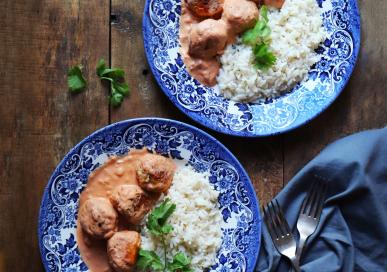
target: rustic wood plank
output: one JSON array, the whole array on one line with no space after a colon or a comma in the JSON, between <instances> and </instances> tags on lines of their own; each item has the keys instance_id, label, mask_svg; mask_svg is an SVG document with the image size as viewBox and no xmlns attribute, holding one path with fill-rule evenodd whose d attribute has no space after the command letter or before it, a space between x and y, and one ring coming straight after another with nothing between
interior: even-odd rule
<instances>
[{"instance_id":1,"label":"rustic wood plank","mask_svg":"<svg viewBox=\"0 0 387 272\"><path fill-rule=\"evenodd\" d=\"M229 148L242 164L249 175L261 204L268 203L283 187L283 166L282 141L281 137L282 136L262 139L245 139L219 135L216 138L218 139Z\"/></svg>"},{"instance_id":2,"label":"rustic wood plank","mask_svg":"<svg viewBox=\"0 0 387 272\"><path fill-rule=\"evenodd\" d=\"M112 0L111 13L111 63L113 67L122 67L126 72L126 79L131 89L131 93L130 98L125 99L121 107L116 109L112 108L111 117L112 122L124 119L148 116L153 116L171 118L177 115L184 118L159 89L157 84L152 75L145 56L142 34L142 18L145 1L141 0L124 1Z\"/></svg>"},{"instance_id":3,"label":"rustic wood plank","mask_svg":"<svg viewBox=\"0 0 387 272\"><path fill-rule=\"evenodd\" d=\"M328 144L333 141L344 136L363 130L383 127L387 125L387 102L386 93L387 79L386 75L387 67L387 56L385 53L387 49L387 29L384 27L376 27L387 25L387 2L383 0L369 1L359 1L362 20L362 42L359 60L356 68L348 85L342 94L332 106L323 114L306 126L291 133L285 136L285 144L284 177L286 181L292 178L296 173L300 169Z\"/></svg>"},{"instance_id":4,"label":"rustic wood plank","mask_svg":"<svg viewBox=\"0 0 387 272\"><path fill-rule=\"evenodd\" d=\"M179 112L165 96L155 82L149 70L144 51L141 25L145 1L141 0L134 0L130 1L120 0L112 0L112 9L111 40L112 50L111 55L112 65L124 68L127 73L127 77L129 84L132 88L132 93L130 98L125 100L121 108L112 110L112 122L124 119L147 116L156 116L170 118L186 122L197 126L203 129L200 125L196 124ZM253 182L257 193L261 202L266 202L272 198L283 186L282 151L282 141L280 137L264 140L245 139L226 136L204 129L221 141L232 151L245 167Z\"/></svg>"},{"instance_id":5,"label":"rustic wood plank","mask_svg":"<svg viewBox=\"0 0 387 272\"><path fill-rule=\"evenodd\" d=\"M4 0L0 2L0 74L2 81L0 88L1 105L0 112L0 271L43 271L38 246L37 232L38 214L42 193L49 177L57 164L72 146L95 129L108 123L108 108L106 91L95 78L95 65L99 57L109 58L109 1L45 0L16 1ZM66 74L69 67L82 62L85 68L85 73L90 85L85 92L78 95L70 95L67 89Z\"/></svg>"}]
</instances>

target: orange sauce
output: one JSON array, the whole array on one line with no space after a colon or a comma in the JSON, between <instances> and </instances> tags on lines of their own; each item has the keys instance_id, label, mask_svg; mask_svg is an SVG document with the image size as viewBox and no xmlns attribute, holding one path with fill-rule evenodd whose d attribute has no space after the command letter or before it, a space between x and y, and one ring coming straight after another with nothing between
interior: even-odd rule
<instances>
[{"instance_id":1,"label":"orange sauce","mask_svg":"<svg viewBox=\"0 0 387 272\"><path fill-rule=\"evenodd\" d=\"M100 197L109 198L111 191L117 186L125 184L137 184L136 171L137 164L140 158L149 152L145 149L132 151L127 155L123 157L112 157L100 167L90 174L87 185L83 192L81 193L79 207L81 207L86 200L93 197ZM107 240L97 240L88 236L83 231L78 219L77 226L77 244L82 258L91 272L111 272L113 271L109 264L106 247ZM121 216L119 219L119 230L136 230L136 227L128 225ZM155 203L159 199L160 194L152 194L152 197Z\"/></svg>"}]
</instances>

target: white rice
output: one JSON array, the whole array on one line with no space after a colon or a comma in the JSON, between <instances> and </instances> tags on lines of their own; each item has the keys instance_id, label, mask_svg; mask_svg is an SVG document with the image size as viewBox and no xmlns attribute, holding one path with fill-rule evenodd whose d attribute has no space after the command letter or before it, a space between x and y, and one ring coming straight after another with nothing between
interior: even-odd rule
<instances>
[{"instance_id":1,"label":"white rice","mask_svg":"<svg viewBox=\"0 0 387 272\"><path fill-rule=\"evenodd\" d=\"M269 25L272 29L271 38L272 39L270 47L277 58L276 63L266 71L259 70L254 67L254 58L251 46L243 45L240 38L235 45L229 45L220 59L222 66L218 78L218 85L221 93L226 97L235 101L250 102L278 96L282 93L290 90L299 82L305 79L311 66L320 60L320 56L314 52L320 43L324 41L327 35L323 27L321 11L316 0L286 0L284 5L281 10L273 9L269 9Z\"/></svg>"},{"instance_id":2,"label":"white rice","mask_svg":"<svg viewBox=\"0 0 387 272\"><path fill-rule=\"evenodd\" d=\"M192 259L191 267L196 271L202 271L216 262L216 255L222 243L222 233L221 228L222 218L218 203L218 193L209 182L208 174L195 172L191 167L182 167L176 171L174 178L173 183L166 197L170 198L172 202L176 204L177 208L168 221L174 228L173 232L168 236L167 245L169 254L168 258L172 259L174 254L180 251L183 252ZM148 250L155 250L159 256L164 256L164 252L160 242L143 227L142 240L142 248Z\"/></svg>"}]
</instances>

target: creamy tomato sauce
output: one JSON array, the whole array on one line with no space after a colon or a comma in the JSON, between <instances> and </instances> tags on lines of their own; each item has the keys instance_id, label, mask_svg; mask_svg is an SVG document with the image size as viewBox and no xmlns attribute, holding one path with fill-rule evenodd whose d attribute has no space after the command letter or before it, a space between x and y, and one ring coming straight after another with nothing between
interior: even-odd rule
<instances>
[{"instance_id":1,"label":"creamy tomato sauce","mask_svg":"<svg viewBox=\"0 0 387 272\"><path fill-rule=\"evenodd\" d=\"M191 31L192 26L200 22L201 20L194 16L191 11L187 8L184 0L182 0L182 8L180 22L180 35L181 53L184 62L188 70L192 76L200 82L205 85L212 86L216 84L216 78L219 72L220 68L220 63L216 58L206 59L195 58L189 55L189 35Z\"/></svg>"},{"instance_id":2,"label":"creamy tomato sauce","mask_svg":"<svg viewBox=\"0 0 387 272\"><path fill-rule=\"evenodd\" d=\"M192 27L202 21L202 19L196 17L189 9L186 4L184 0L182 0L182 7L180 21L180 41L181 47L180 52L183 58L183 60L187 68L191 75L201 83L208 86L212 86L216 85L217 81L217 77L219 73L220 67L220 62L217 57L207 59L195 58L189 54L189 44L190 34ZM235 40L236 36L232 31L228 31L228 44L232 44Z\"/></svg>"},{"instance_id":3,"label":"creamy tomato sauce","mask_svg":"<svg viewBox=\"0 0 387 272\"><path fill-rule=\"evenodd\" d=\"M234 43L239 34L254 26L259 16L258 6L255 2L247 0L224 0L222 18L218 20L201 19L195 16L188 6L186 0L182 0L182 8L180 20L180 41L181 47L180 52L184 62L188 70L192 76L203 84L208 86L212 86L216 85L218 75L221 67L219 56L223 54L227 45Z\"/></svg>"},{"instance_id":4,"label":"creamy tomato sauce","mask_svg":"<svg viewBox=\"0 0 387 272\"><path fill-rule=\"evenodd\" d=\"M83 192L81 193L79 207L81 207L86 200L93 197L100 197L109 198L110 194L114 187L125 184L137 184L136 171L138 160L143 156L149 153L146 149L132 151L127 155L123 157L112 157L107 162L90 174L87 185ZM114 271L109 267L106 245L107 241L103 240L97 240L84 233L78 218L77 227L77 242L79 250L83 260L86 264L91 272L110 272ZM131 226L125 222L124 218L120 217L119 220L119 230L136 230L134 226ZM152 194L151 197L154 201L155 204L161 194Z\"/></svg>"}]
</instances>

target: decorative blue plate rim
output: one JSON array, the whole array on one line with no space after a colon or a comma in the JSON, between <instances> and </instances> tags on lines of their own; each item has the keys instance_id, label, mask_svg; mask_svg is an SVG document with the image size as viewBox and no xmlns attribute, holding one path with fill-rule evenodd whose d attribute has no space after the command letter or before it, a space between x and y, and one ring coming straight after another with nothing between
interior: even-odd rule
<instances>
[{"instance_id":1,"label":"decorative blue plate rim","mask_svg":"<svg viewBox=\"0 0 387 272\"><path fill-rule=\"evenodd\" d=\"M51 176L43 194L39 215L38 230L39 246L43 264L46 271L75 271L87 271L87 268L80 258L74 236L71 242L74 247L71 252L74 254L68 258L73 259L79 258L81 263L77 267L70 265L68 270L56 267L49 261L54 261L55 256L44 247L43 238L47 226L45 226L49 212L46 208L49 203L50 195L50 190L55 182L54 177L57 178L62 170L72 167L73 159L83 147L94 139L104 135L109 135L110 131L112 136L115 129L127 132L134 127L144 125L164 125L169 126L174 129L182 129L182 132L191 132L195 139L203 139L207 142L203 146L209 145L215 147L223 152L224 163L229 164L236 173L240 182L235 185L237 187L243 183L244 188L235 188L235 192L245 201L248 200L248 204L251 205L251 214L252 218L249 222L249 228L251 232L250 243L253 247L247 249L246 254L252 254L246 257L248 264L245 270L234 270L237 271L253 271L258 258L260 248L261 226L261 218L259 210L259 203L251 181L247 173L241 164L237 159L225 146L212 136L205 132L193 126L179 121L155 117L141 118L131 119L111 124L96 131L85 138L70 150L56 168ZM118 155L127 153L128 149L118 151ZM212 271L219 271L220 267L213 267ZM83 181L81 181L83 187L87 182L87 178ZM217 189L218 185L216 180L213 184ZM237 234L239 238L244 237L242 233ZM222 193L228 196L229 190ZM230 230L225 228L223 235ZM219 265L230 265L226 262L224 264L220 262ZM233 219L231 215L225 220ZM142 147L147 147L147 144L141 144ZM199 169L201 161L197 161ZM107 154L117 154L115 150L114 153L105 153ZM90 174L95 168L89 170ZM124 137L121 137L121 141L124 141ZM65 164L70 161L70 165ZM235 228L236 233L239 228ZM166 154L173 151L169 150ZM212 170L213 164L209 170ZM242 220L241 224L246 222ZM79 270L70 270L74 268ZM223 217L226 215L222 212ZM198 166L192 165L196 168Z\"/></svg>"},{"instance_id":2,"label":"decorative blue plate rim","mask_svg":"<svg viewBox=\"0 0 387 272\"><path fill-rule=\"evenodd\" d=\"M179 25L178 20L180 12L180 0L147 0L144 8L143 27L144 48L149 65L156 80L164 93L178 109L190 118L212 130L225 134L242 137L261 137L272 136L291 131L311 121L323 112L332 104L345 88L355 67L359 52L361 35L360 26L360 15L357 0L316 0L320 6L328 5L332 8L324 13L324 26L330 35L323 45L318 49L324 58L311 69L307 82L318 85L319 89L308 90L307 84L302 83L296 86L293 91L268 103L256 104L235 103L213 94L212 88L207 88L191 77L187 71L179 53L175 52L178 45L178 32L175 28ZM342 56L334 56L328 55L336 49ZM172 19L177 21L172 28L166 21ZM151 12L151 6L163 6ZM325 71L324 65L328 65L329 71ZM343 43L341 48L336 47L339 43ZM189 105L194 99L193 106Z\"/></svg>"}]
</instances>

